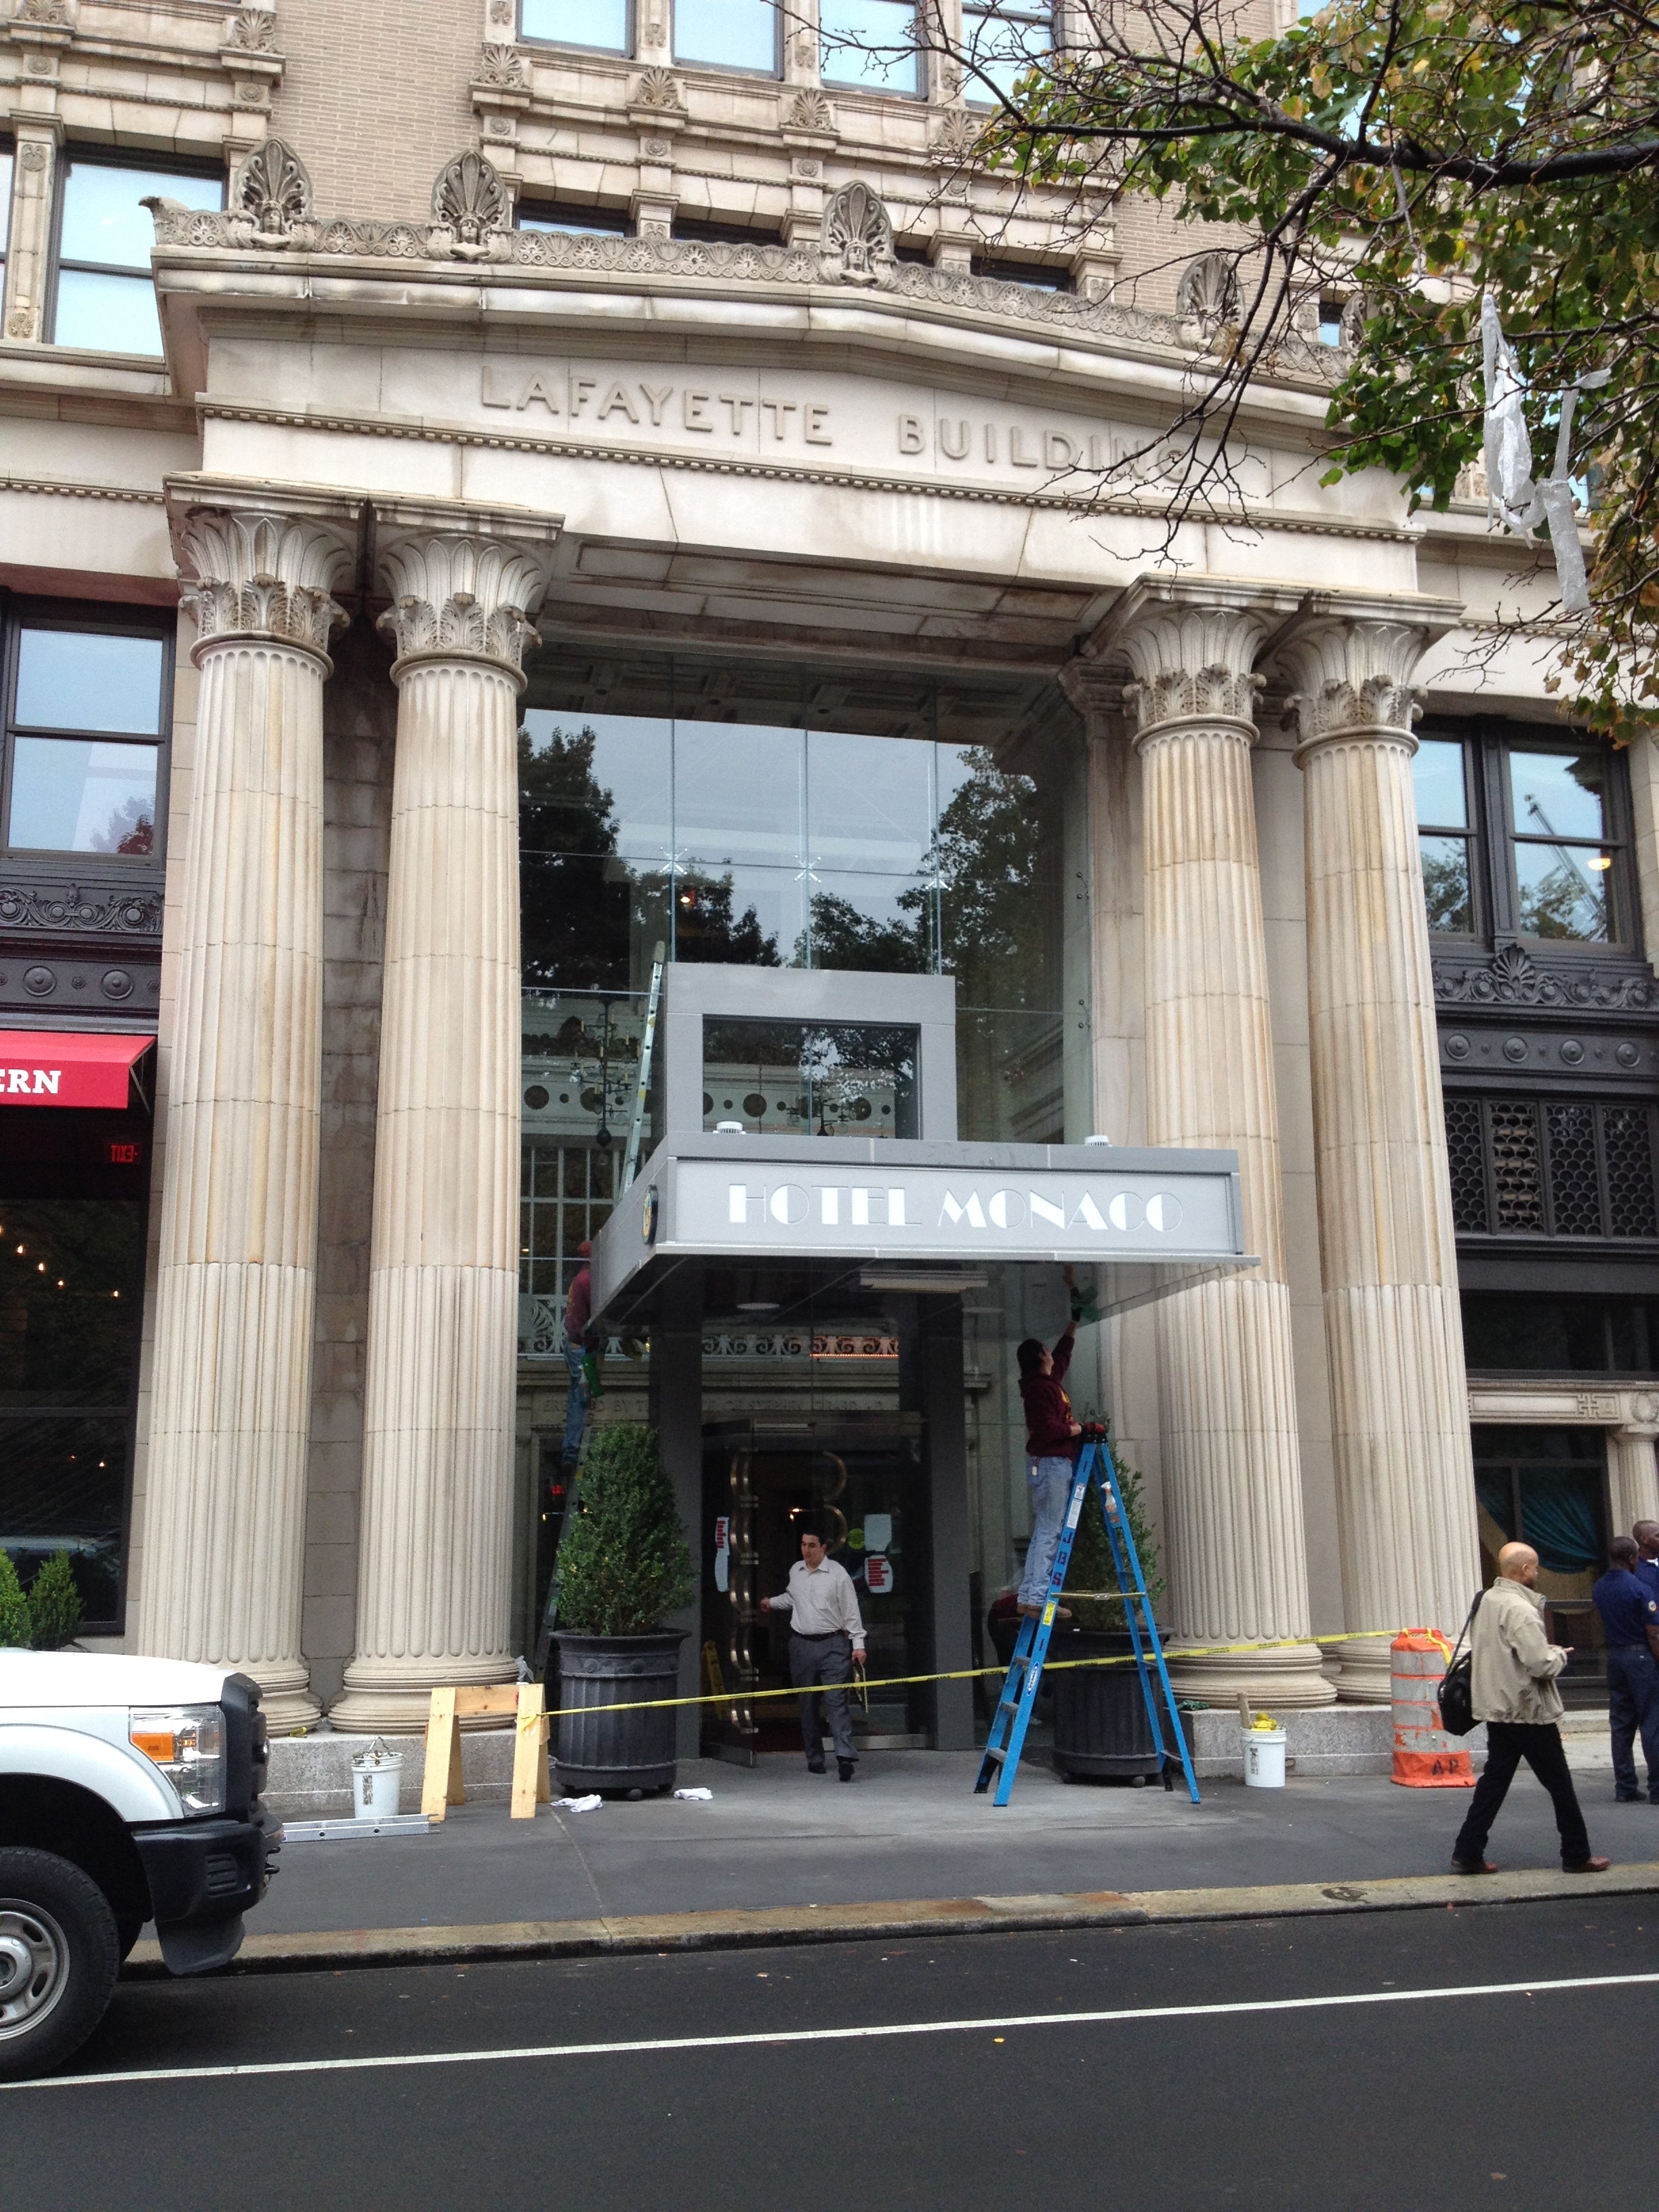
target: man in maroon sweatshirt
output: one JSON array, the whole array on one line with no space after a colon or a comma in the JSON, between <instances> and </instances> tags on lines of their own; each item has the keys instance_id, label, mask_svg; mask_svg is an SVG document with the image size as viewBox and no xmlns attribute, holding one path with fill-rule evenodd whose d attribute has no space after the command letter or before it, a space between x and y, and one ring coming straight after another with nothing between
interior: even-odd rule
<instances>
[{"instance_id":1,"label":"man in maroon sweatshirt","mask_svg":"<svg viewBox=\"0 0 1659 2212\"><path fill-rule=\"evenodd\" d=\"M1062 1386L1073 1355L1078 1323L1073 1318L1051 1351L1035 1338L1022 1341L1016 1351L1027 1425L1028 1482L1031 1495L1034 1522L1018 1596L1018 1611L1026 1617L1039 1614L1044 1601L1068 1503L1080 1424L1073 1417L1069 1398Z\"/></svg>"}]
</instances>

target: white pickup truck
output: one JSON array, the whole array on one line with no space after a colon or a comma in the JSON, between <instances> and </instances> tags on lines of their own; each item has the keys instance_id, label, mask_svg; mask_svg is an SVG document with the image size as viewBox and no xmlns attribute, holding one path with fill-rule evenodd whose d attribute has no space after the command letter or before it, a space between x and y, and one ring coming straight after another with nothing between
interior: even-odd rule
<instances>
[{"instance_id":1,"label":"white pickup truck","mask_svg":"<svg viewBox=\"0 0 1659 2212\"><path fill-rule=\"evenodd\" d=\"M233 1959L243 1938L242 1914L263 1898L282 1828L261 1805L267 1738L258 1686L245 1674L149 1657L0 1650L0 2075L38 2074L62 2063L88 2037L106 2011L118 1969L146 1923L154 1920L165 1964L175 1975L207 1972Z\"/></svg>"}]
</instances>

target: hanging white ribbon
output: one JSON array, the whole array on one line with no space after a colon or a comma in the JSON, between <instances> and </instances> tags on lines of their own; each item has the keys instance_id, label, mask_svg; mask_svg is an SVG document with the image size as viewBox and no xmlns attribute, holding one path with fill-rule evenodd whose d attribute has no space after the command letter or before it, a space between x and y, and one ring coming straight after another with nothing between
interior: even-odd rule
<instances>
[{"instance_id":1,"label":"hanging white ribbon","mask_svg":"<svg viewBox=\"0 0 1659 2212\"><path fill-rule=\"evenodd\" d=\"M1577 514L1569 478L1571 425L1578 392L1605 386L1611 374L1606 368L1584 374L1562 392L1553 475L1540 482L1533 478L1531 443L1522 406L1524 386L1514 351L1503 332L1491 291L1483 294L1481 313L1485 389L1484 453L1488 487L1489 515L1518 534L1529 536L1540 520L1547 524L1554 556L1564 612L1588 612L1590 605Z\"/></svg>"}]
</instances>

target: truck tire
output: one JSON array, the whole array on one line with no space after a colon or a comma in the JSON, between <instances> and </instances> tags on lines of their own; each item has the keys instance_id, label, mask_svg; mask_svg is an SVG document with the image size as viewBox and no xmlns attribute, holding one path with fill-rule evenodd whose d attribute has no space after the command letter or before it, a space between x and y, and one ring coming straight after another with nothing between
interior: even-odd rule
<instances>
[{"instance_id":1,"label":"truck tire","mask_svg":"<svg viewBox=\"0 0 1659 2212\"><path fill-rule=\"evenodd\" d=\"M116 1918L103 1892L78 1866L54 1854L30 1848L0 1848L0 2076L39 2074L59 2065L76 2051L97 2027L107 2006L120 1962Z\"/></svg>"}]
</instances>

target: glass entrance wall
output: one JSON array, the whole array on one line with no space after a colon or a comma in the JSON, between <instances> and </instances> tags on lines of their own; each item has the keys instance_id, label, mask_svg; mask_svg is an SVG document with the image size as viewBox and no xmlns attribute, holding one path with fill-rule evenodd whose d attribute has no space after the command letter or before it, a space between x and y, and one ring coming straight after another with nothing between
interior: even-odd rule
<instances>
[{"instance_id":1,"label":"glass entrance wall","mask_svg":"<svg viewBox=\"0 0 1659 2212\"><path fill-rule=\"evenodd\" d=\"M532 665L520 738L525 1028L520 1396L523 1478L546 1553L568 1389L561 1315L580 1243L609 1217L629 1133L653 960L951 975L957 981L957 1132L964 1140L1076 1142L1093 1130L1085 762L1075 718L1045 679L985 682L680 655L609 659L553 648ZM704 1323L703 1418L718 1427L896 1417L900 1409L901 1328L858 1295L710 1277ZM913 1133L914 1036L830 1036L819 1025L771 1023L767 1037L724 1021L707 1025L704 1118L771 1133ZM963 1300L968 1477L975 1615L1017 1572L1029 1522L1014 1348L1025 1334L1057 1335L1067 1299L1058 1269L1007 1269ZM648 1347L609 1343L592 1422L646 1418ZM693 1550L712 1574L712 1530L698 1529ZM914 1734L917 1717L886 1716L884 1734ZM641 1158L655 1134L647 1109Z\"/></svg>"},{"instance_id":2,"label":"glass entrance wall","mask_svg":"<svg viewBox=\"0 0 1659 2212\"><path fill-rule=\"evenodd\" d=\"M1602 1431L1589 1427L1476 1426L1472 1430L1483 1584L1488 1586L1497 1573L1497 1555L1504 1544L1518 1540L1534 1547L1540 1558L1538 1588L1549 1603L1551 1638L1573 1650L1560 1686L1569 1703L1578 1692L1594 1700L1606 1695L1605 1638L1589 1591L1604 1568L1608 1534L1605 1446Z\"/></svg>"}]
</instances>

